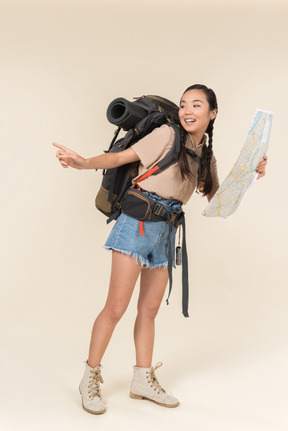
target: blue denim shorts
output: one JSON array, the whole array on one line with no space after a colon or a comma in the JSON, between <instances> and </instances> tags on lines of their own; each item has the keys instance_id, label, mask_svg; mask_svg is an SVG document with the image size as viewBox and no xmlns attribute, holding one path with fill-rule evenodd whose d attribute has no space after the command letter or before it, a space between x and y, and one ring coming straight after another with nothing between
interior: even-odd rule
<instances>
[{"instance_id":1,"label":"blue denim shorts","mask_svg":"<svg viewBox=\"0 0 288 431\"><path fill-rule=\"evenodd\" d=\"M128 255L132 255L140 264L144 268L168 267L169 236L169 224L164 221L156 222L144 222L144 236L140 234L139 225L139 221L122 213L113 228L103 248L118 251ZM182 209L181 204L178 200L172 199L165 199L153 193L142 191L150 197L160 203L167 211L175 213L181 213ZM172 254L172 264L175 268L175 228L173 224L170 237Z\"/></svg>"}]
</instances>

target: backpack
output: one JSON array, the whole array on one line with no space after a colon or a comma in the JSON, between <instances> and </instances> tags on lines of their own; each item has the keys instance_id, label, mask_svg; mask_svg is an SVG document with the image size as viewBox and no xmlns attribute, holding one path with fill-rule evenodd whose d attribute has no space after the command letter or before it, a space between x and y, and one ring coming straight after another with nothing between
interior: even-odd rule
<instances>
[{"instance_id":1,"label":"backpack","mask_svg":"<svg viewBox=\"0 0 288 431\"><path fill-rule=\"evenodd\" d=\"M110 123L118 126L107 152L119 152L128 148L150 133L156 128L166 124L175 130L175 139L172 148L161 161L138 179L137 183L151 175L156 175L177 161L181 148L178 111L178 106L169 100L161 97L148 95L137 98L134 102L130 102L123 98L118 98L111 102L107 110L107 117ZM121 213L121 201L126 203L126 207L131 204L126 197L132 184L132 179L137 176L139 162L127 164L119 167L103 170L103 179L95 200L96 208L108 217L107 223L118 218ZM188 297L189 293L188 272L188 261L185 234L185 219L183 211L175 220L171 220L171 214L164 211L161 205L156 204L151 212L158 217L164 217L170 224L169 231L172 223L176 226L181 225L183 230L182 243L182 311L185 317L188 317ZM169 243L168 271L169 275L169 291L167 303L172 289L172 269L171 244ZM201 160L192 149L185 150L198 163L198 185L201 174ZM117 141L121 128L126 132L125 136ZM132 202L132 207L139 207ZM147 206L152 202L147 201Z\"/></svg>"},{"instance_id":2,"label":"backpack","mask_svg":"<svg viewBox=\"0 0 288 431\"><path fill-rule=\"evenodd\" d=\"M131 103L123 98L118 98L112 101L108 107L107 112L107 117L110 122L118 127L107 152L119 152L125 150L150 133L156 128L166 124L173 128L175 132L175 139L173 147L157 166L159 168L147 172L145 178L151 175L157 175L169 166L177 161L180 150L180 134L179 129L178 106L169 100L158 96L141 96ZM96 197L95 202L96 208L108 217L107 223L118 218L121 212L121 201L126 191L132 186L132 180L137 174L139 162L135 162L114 168L103 170L103 176L102 183ZM117 138L121 129L127 132L124 137L118 140Z\"/></svg>"}]
</instances>

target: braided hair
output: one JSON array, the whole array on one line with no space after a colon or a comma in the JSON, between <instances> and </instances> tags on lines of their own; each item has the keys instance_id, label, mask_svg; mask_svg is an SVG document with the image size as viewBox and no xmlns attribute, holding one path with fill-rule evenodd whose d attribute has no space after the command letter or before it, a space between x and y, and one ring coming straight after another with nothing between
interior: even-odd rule
<instances>
[{"instance_id":1,"label":"braided hair","mask_svg":"<svg viewBox=\"0 0 288 431\"><path fill-rule=\"evenodd\" d=\"M203 196L207 195L211 192L213 184L211 172L210 168L211 166L213 136L214 123L215 119L211 119L205 133L209 134L208 135L208 147L206 143L202 147L201 165L201 173L205 172L205 180L203 192ZM183 179L187 176L190 180L192 178L192 174L189 166L187 154L185 148L186 138L188 133L180 124L181 148L179 159L179 163L181 175ZM206 96L209 105L210 111L217 109L218 112L218 106L216 96L213 90L208 88L204 85L198 84L189 87L185 90L183 94L190 90L194 90L194 89L203 91Z\"/></svg>"}]
</instances>

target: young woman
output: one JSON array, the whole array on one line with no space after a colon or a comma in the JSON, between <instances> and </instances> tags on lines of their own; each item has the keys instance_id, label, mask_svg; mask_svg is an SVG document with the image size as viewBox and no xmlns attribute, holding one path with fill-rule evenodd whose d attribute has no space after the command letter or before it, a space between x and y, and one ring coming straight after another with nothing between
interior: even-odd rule
<instances>
[{"instance_id":1,"label":"young woman","mask_svg":"<svg viewBox=\"0 0 288 431\"><path fill-rule=\"evenodd\" d=\"M95 321L92 332L89 355L80 387L83 408L90 413L97 414L106 412L106 406L101 394L100 383L103 383L101 372L101 361L115 327L127 308L136 282L140 274L140 290L138 302L138 310L134 330L136 358L130 396L137 399L146 399L166 407L176 407L179 403L175 397L168 395L160 385L155 375L155 371L162 363L151 368L154 340L154 321L164 295L168 279L168 252L169 228L167 222L144 222L144 236L139 234L139 226L138 221L122 213L113 228L104 247L113 250L110 285L105 305ZM205 86L197 84L186 89L180 101L179 116L181 127L181 152L177 162L158 175L149 177L141 182L141 187L151 198L160 202L169 212L181 212L181 205L187 203L197 185L198 164L185 152L185 146L194 150L202 159L202 174L199 184L199 189L208 200L212 198L219 186L217 171L216 160L212 150L213 128L218 109L215 93ZM119 153L107 153L86 159L65 147L54 143L58 150L56 155L63 168L72 167L76 169L107 169L133 162L139 161L139 176L164 157L173 144L175 132L170 126L164 125L155 130L128 149ZM259 178L265 175L267 160L266 155L256 168ZM173 230L173 244L175 240L175 230Z\"/></svg>"}]
</instances>

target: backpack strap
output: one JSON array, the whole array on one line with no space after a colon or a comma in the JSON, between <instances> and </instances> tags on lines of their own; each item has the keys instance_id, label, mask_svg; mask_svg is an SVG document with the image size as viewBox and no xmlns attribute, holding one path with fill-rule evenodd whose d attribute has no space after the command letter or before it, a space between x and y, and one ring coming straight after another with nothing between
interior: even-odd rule
<instances>
[{"instance_id":1,"label":"backpack strap","mask_svg":"<svg viewBox=\"0 0 288 431\"><path fill-rule=\"evenodd\" d=\"M138 179L136 184L137 184L152 175L156 175L158 174L177 161L178 159L179 154L181 146L180 145L180 134L179 130L177 126L171 123L167 123L168 126L173 128L175 132L175 138L174 143L172 147L163 159L159 161L157 165L156 165L144 174ZM197 158L198 156L194 153Z\"/></svg>"},{"instance_id":2,"label":"backpack strap","mask_svg":"<svg viewBox=\"0 0 288 431\"><path fill-rule=\"evenodd\" d=\"M182 241L182 312L185 317L189 317L188 310L189 291L188 268L188 257L186 243L185 215L183 211L177 217L176 225L178 228L181 224L183 230ZM168 264L169 286L169 291L168 296L166 300L167 306L169 303L169 299L172 289L172 257L171 238L172 222L170 219L169 226L169 237L168 260Z\"/></svg>"},{"instance_id":3,"label":"backpack strap","mask_svg":"<svg viewBox=\"0 0 288 431\"><path fill-rule=\"evenodd\" d=\"M104 152L109 152L112 148L118 136L121 129L121 127L118 127L115 132L114 135L114 136L107 151Z\"/></svg>"},{"instance_id":4,"label":"backpack strap","mask_svg":"<svg viewBox=\"0 0 288 431\"><path fill-rule=\"evenodd\" d=\"M173 128L175 132L175 139L174 144L170 150L162 160L156 165L144 174L137 180L137 184L147 178L151 175L156 175L160 173L169 166L176 162L178 159L179 153L181 148L181 144L179 128L175 124L169 123L166 124ZM185 147L187 153L197 162L198 166L198 186L199 184L199 180L201 176L202 172L202 167L201 158L191 149Z\"/></svg>"},{"instance_id":5,"label":"backpack strap","mask_svg":"<svg viewBox=\"0 0 288 431\"><path fill-rule=\"evenodd\" d=\"M175 133L175 138L174 143L172 147L163 159L157 164L158 168L159 169L152 174L156 175L177 161L181 148L180 132L178 127L175 124L171 123L167 123L167 125L173 129Z\"/></svg>"},{"instance_id":6,"label":"backpack strap","mask_svg":"<svg viewBox=\"0 0 288 431\"><path fill-rule=\"evenodd\" d=\"M182 310L183 314L185 317L189 317L188 310L189 291L188 270L188 258L186 242L186 237L185 218L184 211L180 216L179 223L182 227L183 231L182 242Z\"/></svg>"}]
</instances>

